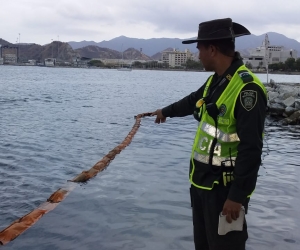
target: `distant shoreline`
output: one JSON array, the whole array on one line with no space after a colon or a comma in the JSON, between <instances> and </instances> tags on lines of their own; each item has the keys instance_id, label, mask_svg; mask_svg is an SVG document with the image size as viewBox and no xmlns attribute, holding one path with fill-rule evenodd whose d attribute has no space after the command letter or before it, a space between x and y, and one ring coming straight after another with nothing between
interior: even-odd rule
<instances>
[{"instance_id":1,"label":"distant shoreline","mask_svg":"<svg viewBox=\"0 0 300 250\"><path fill-rule=\"evenodd\" d=\"M52 67L33 65L12 65L2 64L4 65L0 65L1 66L16 66L29 67L27 66L36 67L56 68L73 68L92 69L108 69L115 70L118 68L99 67L84 67L64 66L56 66ZM196 72L211 72L209 71L194 69L182 69L162 68L132 68L132 70L145 70L164 71L177 71ZM269 71L268 74L273 74L292 75L300 75L300 72L298 71L292 71L294 72L286 71ZM252 70L250 69L253 73L258 74L267 74L267 72L266 71L262 71Z\"/></svg>"},{"instance_id":2,"label":"distant shoreline","mask_svg":"<svg viewBox=\"0 0 300 250\"><path fill-rule=\"evenodd\" d=\"M296 71L291 72L287 71L270 71L272 72L268 72L268 74L276 74L291 75L300 75L300 72ZM266 71L260 72L262 71L255 71L251 70L253 73L258 74L267 74L267 72Z\"/></svg>"}]
</instances>

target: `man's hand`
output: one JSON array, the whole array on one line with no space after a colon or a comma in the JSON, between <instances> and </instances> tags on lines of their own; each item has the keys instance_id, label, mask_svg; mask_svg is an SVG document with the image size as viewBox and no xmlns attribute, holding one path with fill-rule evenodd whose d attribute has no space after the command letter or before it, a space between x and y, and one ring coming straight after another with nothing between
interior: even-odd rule
<instances>
[{"instance_id":1,"label":"man's hand","mask_svg":"<svg viewBox=\"0 0 300 250\"><path fill-rule=\"evenodd\" d=\"M151 114L151 116L155 116L156 115L155 123L159 123L157 124L164 123L166 121L166 117L163 116L162 111L161 109L157 109L156 111Z\"/></svg>"},{"instance_id":2,"label":"man's hand","mask_svg":"<svg viewBox=\"0 0 300 250\"><path fill-rule=\"evenodd\" d=\"M227 199L223 207L222 214L222 215L226 215L226 219L229 224L230 222L231 224L232 220L237 220L235 219L239 218L239 214L242 206L242 204L232 201L228 199Z\"/></svg>"}]
</instances>

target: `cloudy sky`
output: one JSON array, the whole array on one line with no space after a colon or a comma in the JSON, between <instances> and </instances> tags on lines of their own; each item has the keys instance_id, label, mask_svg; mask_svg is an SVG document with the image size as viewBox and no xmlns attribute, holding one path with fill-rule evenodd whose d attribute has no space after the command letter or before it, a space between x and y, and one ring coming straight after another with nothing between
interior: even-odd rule
<instances>
[{"instance_id":1,"label":"cloudy sky","mask_svg":"<svg viewBox=\"0 0 300 250\"><path fill-rule=\"evenodd\" d=\"M0 37L12 43L16 43L20 37L21 42L45 44L58 39L64 42L73 41L92 40L98 42L111 39L122 35L135 38L188 38L196 36L199 22L220 18L231 17L234 21L242 24L248 28L252 34L259 35L272 31L280 33L290 38L300 41L300 0L251 0L247 1L229 0L186 0L180 1L166 0L52 0L0 0Z\"/></svg>"}]
</instances>

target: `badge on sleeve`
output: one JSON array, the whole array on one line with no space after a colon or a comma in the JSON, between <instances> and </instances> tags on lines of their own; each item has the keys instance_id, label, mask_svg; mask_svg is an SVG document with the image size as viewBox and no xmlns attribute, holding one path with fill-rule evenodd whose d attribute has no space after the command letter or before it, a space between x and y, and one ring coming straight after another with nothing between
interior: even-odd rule
<instances>
[{"instance_id":1,"label":"badge on sleeve","mask_svg":"<svg viewBox=\"0 0 300 250\"><path fill-rule=\"evenodd\" d=\"M246 91L241 91L240 96L240 100L243 107L248 111L250 111L256 105L257 99L257 91L251 90L244 90Z\"/></svg>"},{"instance_id":2,"label":"badge on sleeve","mask_svg":"<svg viewBox=\"0 0 300 250\"><path fill-rule=\"evenodd\" d=\"M248 83L253 81L253 77L247 72L242 72L240 73L239 74L239 75L242 79L244 83Z\"/></svg>"},{"instance_id":3,"label":"badge on sleeve","mask_svg":"<svg viewBox=\"0 0 300 250\"><path fill-rule=\"evenodd\" d=\"M242 71L238 71L238 73L240 77L244 83L248 83L253 81L253 78L251 74L246 70L240 70Z\"/></svg>"}]
</instances>

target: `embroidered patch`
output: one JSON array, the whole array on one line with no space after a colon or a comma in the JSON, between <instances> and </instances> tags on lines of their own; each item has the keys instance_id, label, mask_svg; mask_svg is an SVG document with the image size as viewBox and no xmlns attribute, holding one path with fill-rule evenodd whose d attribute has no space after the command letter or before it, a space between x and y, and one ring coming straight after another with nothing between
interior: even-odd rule
<instances>
[{"instance_id":1,"label":"embroidered patch","mask_svg":"<svg viewBox=\"0 0 300 250\"><path fill-rule=\"evenodd\" d=\"M219 109L219 113L220 111L219 116L222 117L225 115L225 114L227 110L227 108L225 104L222 104Z\"/></svg>"},{"instance_id":2,"label":"embroidered patch","mask_svg":"<svg viewBox=\"0 0 300 250\"><path fill-rule=\"evenodd\" d=\"M232 77L229 73L226 77L229 81L233 78Z\"/></svg>"},{"instance_id":3,"label":"embroidered patch","mask_svg":"<svg viewBox=\"0 0 300 250\"><path fill-rule=\"evenodd\" d=\"M250 111L256 105L257 99L257 91L249 90L245 90L240 93L240 100L243 107L248 111Z\"/></svg>"},{"instance_id":4,"label":"embroidered patch","mask_svg":"<svg viewBox=\"0 0 300 250\"><path fill-rule=\"evenodd\" d=\"M239 77L240 76L244 83L248 83L254 80L253 79L252 75L250 75L250 73L246 71L242 71L244 72L237 72L239 73Z\"/></svg>"}]
</instances>

